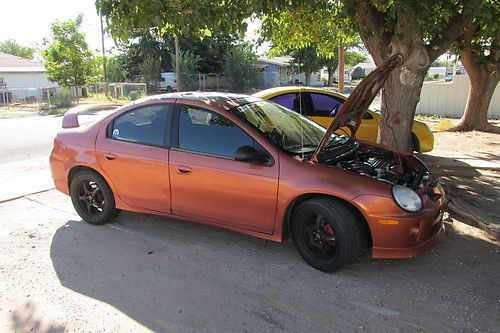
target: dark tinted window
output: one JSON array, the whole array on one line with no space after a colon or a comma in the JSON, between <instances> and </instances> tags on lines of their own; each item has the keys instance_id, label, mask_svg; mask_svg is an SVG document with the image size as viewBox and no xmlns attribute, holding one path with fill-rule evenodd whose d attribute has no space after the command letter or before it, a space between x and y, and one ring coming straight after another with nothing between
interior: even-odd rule
<instances>
[{"instance_id":1,"label":"dark tinted window","mask_svg":"<svg viewBox=\"0 0 500 333\"><path fill-rule=\"evenodd\" d=\"M316 116L334 116L340 109L343 103L342 101L331 96L323 94L317 94L311 93L310 95L311 99L315 112L314 112Z\"/></svg>"},{"instance_id":2,"label":"dark tinted window","mask_svg":"<svg viewBox=\"0 0 500 333\"><path fill-rule=\"evenodd\" d=\"M289 93L270 98L270 101L274 102L278 104L294 111L303 115L310 116L315 115L311 113L309 104L306 93ZM299 94L303 101L301 102L299 98Z\"/></svg>"},{"instance_id":3,"label":"dark tinted window","mask_svg":"<svg viewBox=\"0 0 500 333\"><path fill-rule=\"evenodd\" d=\"M276 96L271 98L270 100L274 102L292 110L294 110L294 101L296 98L296 93L291 93L289 94L285 94Z\"/></svg>"},{"instance_id":4,"label":"dark tinted window","mask_svg":"<svg viewBox=\"0 0 500 333\"><path fill-rule=\"evenodd\" d=\"M164 145L167 116L170 109L170 106L166 104L154 104L156 105L145 106L134 109L116 118L113 123L111 135L114 139L128 141L136 143L151 145Z\"/></svg>"},{"instance_id":5,"label":"dark tinted window","mask_svg":"<svg viewBox=\"0 0 500 333\"><path fill-rule=\"evenodd\" d=\"M256 143L250 136L235 124L226 118L216 113L190 106L181 106L179 117L179 148L185 150L230 158L234 158L236 150L242 146L247 145L255 147Z\"/></svg>"}]
</instances>

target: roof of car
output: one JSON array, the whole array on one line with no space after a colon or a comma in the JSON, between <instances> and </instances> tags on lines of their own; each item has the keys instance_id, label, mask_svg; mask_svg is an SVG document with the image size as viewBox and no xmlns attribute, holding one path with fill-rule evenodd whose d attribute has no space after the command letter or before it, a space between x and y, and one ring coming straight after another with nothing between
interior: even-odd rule
<instances>
[{"instance_id":1,"label":"roof of car","mask_svg":"<svg viewBox=\"0 0 500 333\"><path fill-rule=\"evenodd\" d=\"M315 87L303 86L281 86L279 87L275 87L260 91L252 95L252 96L266 99L270 97L284 93L297 92L301 91L304 92L313 92L322 93L320 92L331 94L338 96L343 96L341 97L347 98L348 97L332 89Z\"/></svg>"},{"instance_id":2,"label":"roof of car","mask_svg":"<svg viewBox=\"0 0 500 333\"><path fill-rule=\"evenodd\" d=\"M193 92L179 92L162 94L146 97L139 100L136 102L141 102L153 100L158 99L168 99L191 100L205 101L208 102L217 103L224 108L227 109L249 103L260 101L263 101L259 98L253 96L242 94L227 93L221 92L199 92L195 91Z\"/></svg>"}]
</instances>

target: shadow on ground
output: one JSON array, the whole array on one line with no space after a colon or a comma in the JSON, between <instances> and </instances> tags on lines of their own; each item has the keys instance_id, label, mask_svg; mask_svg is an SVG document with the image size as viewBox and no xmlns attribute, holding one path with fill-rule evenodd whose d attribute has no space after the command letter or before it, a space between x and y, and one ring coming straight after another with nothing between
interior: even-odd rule
<instances>
[{"instance_id":1,"label":"shadow on ground","mask_svg":"<svg viewBox=\"0 0 500 333\"><path fill-rule=\"evenodd\" d=\"M500 207L498 204L498 199L500 192L500 173L496 172L489 172L477 169L462 161L458 161L452 158L440 157L429 155L420 155L435 175L439 176L442 181L445 185L450 201L448 206L452 217L457 218L474 226L477 226L488 232L489 236L493 239L500 240ZM488 153L490 159L494 161L499 157Z\"/></svg>"},{"instance_id":2,"label":"shadow on ground","mask_svg":"<svg viewBox=\"0 0 500 333\"><path fill-rule=\"evenodd\" d=\"M27 302L23 308L15 310L11 316L12 326L13 332L28 332L51 333L63 333L66 331L64 326L58 324L50 323L46 323L45 319L38 314L36 307L33 303Z\"/></svg>"},{"instance_id":3,"label":"shadow on ground","mask_svg":"<svg viewBox=\"0 0 500 333\"><path fill-rule=\"evenodd\" d=\"M500 319L498 247L481 239L465 236L451 227L445 241L434 250L418 258L406 260L378 261L364 257L353 264L333 274L325 274L306 265L296 253L292 243L277 244L210 227L163 218L124 212L115 223L103 226L92 226L80 221L69 221L57 230L51 244L51 260L62 285L81 294L108 303L141 324L154 331L198 331L202 332L247 331L307 331L324 332L361 330L372 331L433 331L450 332L469 330L493 331Z\"/></svg>"}]
</instances>

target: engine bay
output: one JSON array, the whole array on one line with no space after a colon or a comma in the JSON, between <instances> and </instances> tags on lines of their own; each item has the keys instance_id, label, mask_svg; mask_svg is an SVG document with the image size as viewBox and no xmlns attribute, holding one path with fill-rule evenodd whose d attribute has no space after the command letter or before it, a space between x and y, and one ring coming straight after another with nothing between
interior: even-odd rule
<instances>
[{"instance_id":1,"label":"engine bay","mask_svg":"<svg viewBox=\"0 0 500 333\"><path fill-rule=\"evenodd\" d=\"M318 156L318 162L338 167L345 170L356 172L362 175L384 182L406 186L414 190L422 188L428 184L432 177L426 166L416 157L412 155L408 156L399 154L395 152L358 142L356 139L343 136L338 136L329 145L325 146L323 150Z\"/></svg>"}]
</instances>

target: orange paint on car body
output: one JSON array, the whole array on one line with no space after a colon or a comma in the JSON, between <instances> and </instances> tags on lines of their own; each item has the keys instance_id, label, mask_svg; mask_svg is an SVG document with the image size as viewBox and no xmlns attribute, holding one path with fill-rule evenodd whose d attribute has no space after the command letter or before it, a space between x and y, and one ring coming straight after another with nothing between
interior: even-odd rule
<instances>
[{"instance_id":1,"label":"orange paint on car body","mask_svg":"<svg viewBox=\"0 0 500 333\"><path fill-rule=\"evenodd\" d=\"M218 101L208 95L200 99L191 99L191 94L165 94L120 107L99 122L85 126L63 129L58 133L50 159L51 168L56 188L68 195L72 173L82 167L94 170L103 177L112 189L117 208L130 211L168 216L212 225L265 239L281 242L289 229L290 215L297 202L309 197L326 196L337 198L351 206L359 213L359 218L368 224L374 258L403 258L415 256L436 244L443 234L442 220L435 220L444 207L444 198L434 203L424 195L424 208L419 213L408 213L398 207L391 196L390 185L337 167L295 158L286 154L263 137L250 125L227 111L239 104L238 100L229 98ZM272 158L273 165L258 165L194 152L184 151L176 147L157 147L116 140L107 136L108 125L117 117L135 108L146 105L163 104L174 106L180 104L199 107L224 116L233 122L258 142ZM380 224L380 220L398 220L398 225ZM413 234L409 231L417 226L419 233ZM384 146L371 144L376 147Z\"/></svg>"}]
</instances>

